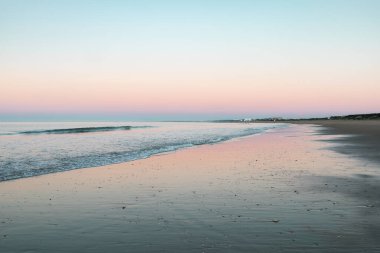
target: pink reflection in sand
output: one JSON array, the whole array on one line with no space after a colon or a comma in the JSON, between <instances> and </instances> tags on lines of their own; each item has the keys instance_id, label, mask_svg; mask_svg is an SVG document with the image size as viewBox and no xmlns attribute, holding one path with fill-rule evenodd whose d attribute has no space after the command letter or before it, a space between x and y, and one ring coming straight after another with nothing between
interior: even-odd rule
<instances>
[{"instance_id":1,"label":"pink reflection in sand","mask_svg":"<svg viewBox=\"0 0 380 253\"><path fill-rule=\"evenodd\" d=\"M374 223L372 216L361 216L353 206L363 206L360 200L343 194L342 189L356 190L358 186L351 176L356 173L371 175L378 173L375 167L364 166L360 162L326 149L330 144L315 141L327 137L315 136L311 126L294 126L261 135L238 139L214 145L205 145L151 157L147 159L115 165L71 171L0 183L2 224L2 230L9 235L2 245L21 252L26 247L54 249L58 244L61 249L68 251L89 245L100 252L106 249L119 250L129 245L147 252L152 246L157 250L195 249L199 245L209 245L222 252L234 247L243 247L243 252L258 249L267 251L268 247L275 252L284 247L311 247L310 238L317 241L320 250L332 248L330 237L334 235L333 247L345 247L361 229L351 222ZM359 247L371 246L370 236L364 236ZM50 238L41 245L38 238ZM15 243L23 238L23 245ZM62 242L70 239L70 244ZM297 244L289 244L294 240Z\"/></svg>"}]
</instances>

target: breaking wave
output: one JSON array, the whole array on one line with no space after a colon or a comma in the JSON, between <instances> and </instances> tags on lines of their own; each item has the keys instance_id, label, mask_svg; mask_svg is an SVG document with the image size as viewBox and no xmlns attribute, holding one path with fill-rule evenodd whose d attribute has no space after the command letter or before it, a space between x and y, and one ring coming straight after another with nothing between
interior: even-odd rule
<instances>
[{"instance_id":1,"label":"breaking wave","mask_svg":"<svg viewBox=\"0 0 380 253\"><path fill-rule=\"evenodd\" d=\"M101 132L116 131L125 130L129 130L133 128L147 128L151 126L105 126L103 127L90 127L72 128L54 129L36 130L22 131L15 133L10 133L5 135L25 134L23 135L44 134L75 134L82 133Z\"/></svg>"}]
</instances>

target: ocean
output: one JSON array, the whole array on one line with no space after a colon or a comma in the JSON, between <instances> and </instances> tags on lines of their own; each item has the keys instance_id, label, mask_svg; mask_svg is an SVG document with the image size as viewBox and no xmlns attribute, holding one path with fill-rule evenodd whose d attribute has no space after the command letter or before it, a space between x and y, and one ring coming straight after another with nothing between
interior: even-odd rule
<instances>
[{"instance_id":1,"label":"ocean","mask_svg":"<svg viewBox=\"0 0 380 253\"><path fill-rule=\"evenodd\" d=\"M206 144L211 144L240 137L263 133L272 129L286 126L286 124L254 123L215 123L193 122L0 122L0 181L40 175L50 173L75 169L100 166L146 158L159 153L174 151L183 148Z\"/></svg>"}]
</instances>

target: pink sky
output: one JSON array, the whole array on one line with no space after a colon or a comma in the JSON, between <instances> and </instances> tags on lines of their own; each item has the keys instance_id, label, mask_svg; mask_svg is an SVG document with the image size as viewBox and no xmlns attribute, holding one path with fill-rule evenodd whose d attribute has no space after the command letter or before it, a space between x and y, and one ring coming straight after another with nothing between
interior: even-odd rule
<instances>
[{"instance_id":1,"label":"pink sky","mask_svg":"<svg viewBox=\"0 0 380 253\"><path fill-rule=\"evenodd\" d=\"M377 3L371 1L365 4L322 1L317 5L310 3L289 8L280 1L269 1L255 4L240 2L234 4L218 3L203 5L195 2L189 5L152 2L150 8L138 4L92 5L70 3L66 6L55 3L15 6L10 2L5 6L0 31L0 114L25 113L110 113L179 114L183 113L217 115L299 115L304 116L380 112L380 18L375 11Z\"/></svg>"}]
</instances>

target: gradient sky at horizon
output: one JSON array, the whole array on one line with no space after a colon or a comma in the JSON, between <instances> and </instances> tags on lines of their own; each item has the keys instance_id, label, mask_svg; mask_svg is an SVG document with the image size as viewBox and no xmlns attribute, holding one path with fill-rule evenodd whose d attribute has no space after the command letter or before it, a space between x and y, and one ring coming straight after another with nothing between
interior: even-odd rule
<instances>
[{"instance_id":1,"label":"gradient sky at horizon","mask_svg":"<svg viewBox=\"0 0 380 253\"><path fill-rule=\"evenodd\" d=\"M195 119L258 116L272 116L297 117L376 112L380 111L380 1L320 0L258 1L202 1L198 0L186 1L42 1L0 0L0 116L4 118L11 118L19 115L69 115L116 115L133 119Z\"/></svg>"}]
</instances>

